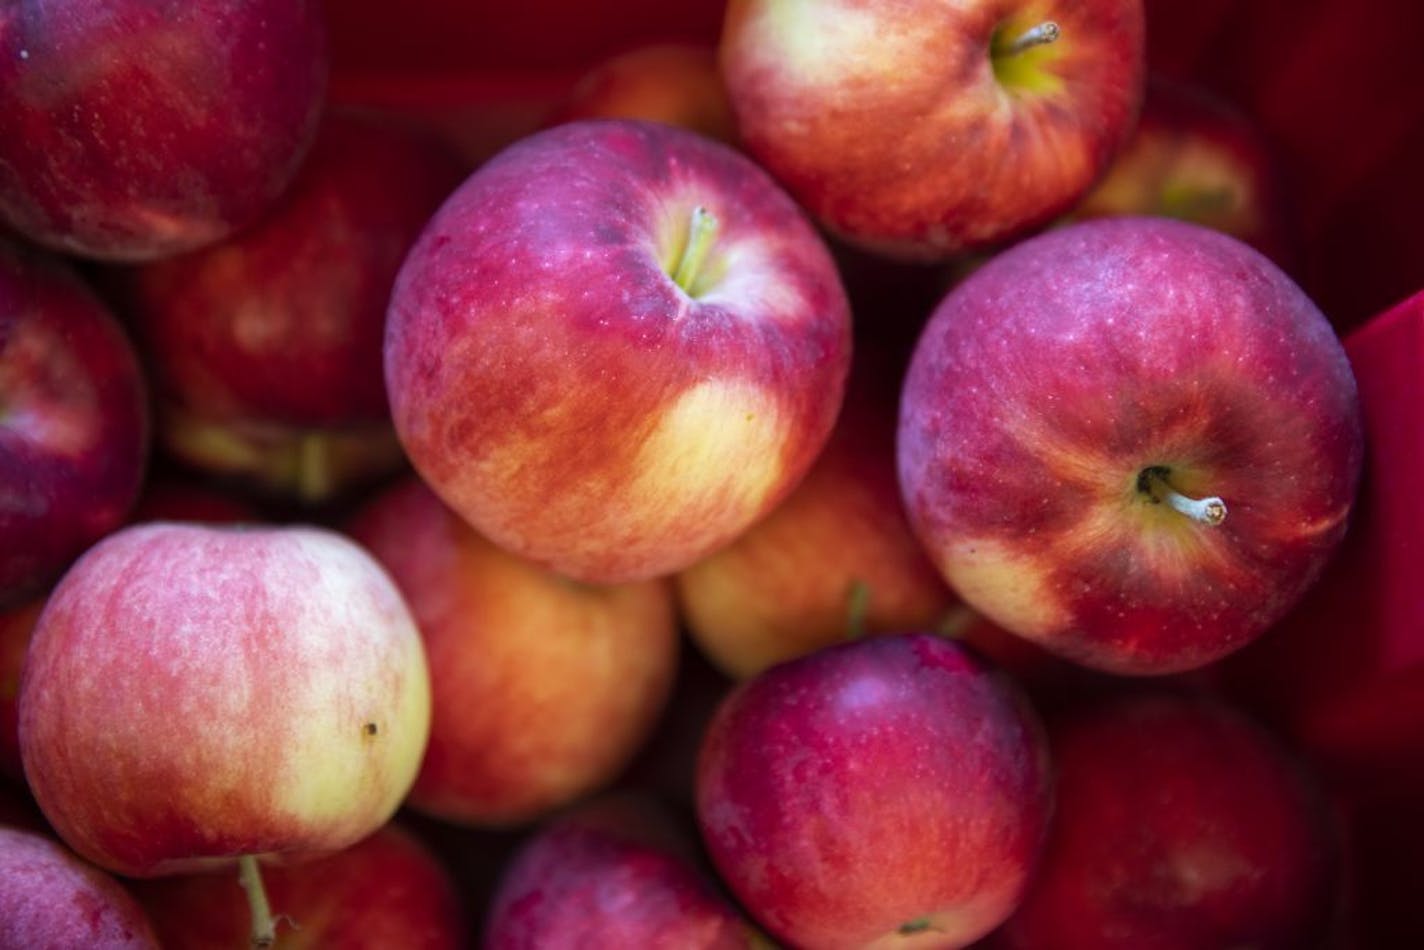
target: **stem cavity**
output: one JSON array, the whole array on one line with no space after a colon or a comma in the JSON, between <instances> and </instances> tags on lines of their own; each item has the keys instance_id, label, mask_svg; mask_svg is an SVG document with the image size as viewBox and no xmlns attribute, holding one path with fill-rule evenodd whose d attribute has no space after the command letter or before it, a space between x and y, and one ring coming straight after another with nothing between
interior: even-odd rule
<instances>
[{"instance_id":1,"label":"stem cavity","mask_svg":"<svg viewBox=\"0 0 1424 950\"><path fill-rule=\"evenodd\" d=\"M686 292L692 295L695 283L701 274L718 229L717 218L703 206L695 207L690 216L688 238L671 276L674 282Z\"/></svg>"},{"instance_id":2,"label":"stem cavity","mask_svg":"<svg viewBox=\"0 0 1424 950\"><path fill-rule=\"evenodd\" d=\"M1061 30L1057 23L1052 21L1045 21L1027 30L1015 37L995 44L993 52L995 56L1012 56L1034 47L1054 42L1060 38Z\"/></svg>"},{"instance_id":3,"label":"stem cavity","mask_svg":"<svg viewBox=\"0 0 1424 950\"><path fill-rule=\"evenodd\" d=\"M274 945L276 938L276 924L272 914L257 862L256 857L252 855L242 855L238 860L240 884L246 892L251 914L251 946L255 948L269 948Z\"/></svg>"},{"instance_id":4,"label":"stem cavity","mask_svg":"<svg viewBox=\"0 0 1424 950\"><path fill-rule=\"evenodd\" d=\"M1163 466L1151 466L1142 470L1138 477L1137 487L1139 491L1149 496L1154 503L1165 503L1181 514L1199 523L1211 526L1221 525L1227 515L1227 508L1221 497L1213 496L1198 499L1179 493L1168 481L1169 469Z\"/></svg>"}]
</instances>

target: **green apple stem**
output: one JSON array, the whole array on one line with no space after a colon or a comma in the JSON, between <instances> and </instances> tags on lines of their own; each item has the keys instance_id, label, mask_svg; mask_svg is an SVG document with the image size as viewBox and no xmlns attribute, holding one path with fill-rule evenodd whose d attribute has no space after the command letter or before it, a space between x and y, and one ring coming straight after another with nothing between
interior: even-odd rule
<instances>
[{"instance_id":1,"label":"green apple stem","mask_svg":"<svg viewBox=\"0 0 1424 950\"><path fill-rule=\"evenodd\" d=\"M1199 499L1184 495L1173 488L1167 480L1168 471L1159 465L1144 469L1139 476L1139 489L1147 493L1157 502L1164 502L1180 513L1200 523L1213 526L1221 524L1227 516L1227 507L1220 497L1212 496Z\"/></svg>"},{"instance_id":2,"label":"green apple stem","mask_svg":"<svg viewBox=\"0 0 1424 950\"><path fill-rule=\"evenodd\" d=\"M276 941L275 924L255 855L244 855L238 858L240 883L246 892L251 913L251 946L258 948L272 947Z\"/></svg>"},{"instance_id":3,"label":"green apple stem","mask_svg":"<svg viewBox=\"0 0 1424 950\"><path fill-rule=\"evenodd\" d=\"M995 45L994 56L1012 56L1034 47L1054 42L1061 36L1061 30L1057 23L1052 21L1045 21L1025 31L1017 37Z\"/></svg>"},{"instance_id":4,"label":"green apple stem","mask_svg":"<svg viewBox=\"0 0 1424 950\"><path fill-rule=\"evenodd\" d=\"M691 294L696 280L701 272L718 229L718 223L716 217L704 207L699 206L693 209L690 218L688 239L672 275L674 282L685 291Z\"/></svg>"},{"instance_id":5,"label":"green apple stem","mask_svg":"<svg viewBox=\"0 0 1424 950\"><path fill-rule=\"evenodd\" d=\"M847 596L847 640L857 640L863 637L866 631L866 621L870 604L871 592L869 585L857 578L850 584Z\"/></svg>"}]
</instances>

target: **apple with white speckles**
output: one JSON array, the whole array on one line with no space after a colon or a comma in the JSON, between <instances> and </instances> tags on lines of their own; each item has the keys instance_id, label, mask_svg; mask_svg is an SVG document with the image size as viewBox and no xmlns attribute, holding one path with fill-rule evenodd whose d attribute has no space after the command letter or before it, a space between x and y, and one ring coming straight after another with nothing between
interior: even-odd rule
<instances>
[{"instance_id":1,"label":"apple with white speckles","mask_svg":"<svg viewBox=\"0 0 1424 950\"><path fill-rule=\"evenodd\" d=\"M1002 626L1084 665L1116 673L1157 674L1194 669L1231 652L1263 632L1310 587L1343 536L1360 476L1362 436L1356 384L1341 344L1322 313L1290 279L1259 252L1220 232L1168 219L1122 218L1081 223L1030 239L999 255L948 294L920 338L903 389L897 450L902 490L915 531L960 596Z\"/></svg>"},{"instance_id":2,"label":"apple with white speckles","mask_svg":"<svg viewBox=\"0 0 1424 950\"><path fill-rule=\"evenodd\" d=\"M93 546L60 581L36 624L20 683L19 742L26 778L46 818L75 852L110 871L140 878L238 863L251 892L258 892L255 856L342 849L372 832L391 816L414 780L428 734L430 702L426 659L412 616L393 582L368 554L348 539L323 529L215 527L160 522L126 528Z\"/></svg>"},{"instance_id":3,"label":"apple with white speckles","mask_svg":"<svg viewBox=\"0 0 1424 950\"><path fill-rule=\"evenodd\" d=\"M389 309L385 353L387 387L398 434L415 468L445 502L491 541L580 581L611 583L671 574L728 542L787 495L821 451L840 407L849 360L850 326L847 299L826 245L797 206L755 164L723 145L674 127L632 120L583 120L548 129L511 146L470 177L435 216L402 267Z\"/></svg>"}]
</instances>

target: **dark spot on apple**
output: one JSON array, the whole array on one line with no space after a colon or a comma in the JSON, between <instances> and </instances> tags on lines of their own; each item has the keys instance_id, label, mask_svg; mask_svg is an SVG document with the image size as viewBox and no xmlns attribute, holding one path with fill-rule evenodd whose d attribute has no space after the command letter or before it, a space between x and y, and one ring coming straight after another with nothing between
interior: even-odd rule
<instances>
[{"instance_id":1,"label":"dark spot on apple","mask_svg":"<svg viewBox=\"0 0 1424 950\"><path fill-rule=\"evenodd\" d=\"M364 734L369 737L375 737L378 733L378 725L374 722L366 722L363 728Z\"/></svg>"},{"instance_id":2,"label":"dark spot on apple","mask_svg":"<svg viewBox=\"0 0 1424 950\"><path fill-rule=\"evenodd\" d=\"M930 918L923 917L909 921L903 924L897 929L897 933L902 936L912 936L927 931L931 928Z\"/></svg>"}]
</instances>

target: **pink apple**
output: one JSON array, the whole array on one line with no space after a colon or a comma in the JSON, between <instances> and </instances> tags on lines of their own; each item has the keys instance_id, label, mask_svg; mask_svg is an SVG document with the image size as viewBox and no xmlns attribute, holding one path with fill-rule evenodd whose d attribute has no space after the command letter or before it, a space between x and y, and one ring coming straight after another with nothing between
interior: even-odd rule
<instances>
[{"instance_id":1,"label":"pink apple","mask_svg":"<svg viewBox=\"0 0 1424 950\"><path fill-rule=\"evenodd\" d=\"M1091 947L1101 950L1213 950L1231 946L1286 950L1321 945L1339 907L1338 848L1322 795L1314 780L1270 734L1231 708L1211 699L1154 692L1100 704L1048 723L1056 778L1056 810L1043 859L1025 900L991 945L1004 948Z\"/></svg>"},{"instance_id":2,"label":"pink apple","mask_svg":"<svg viewBox=\"0 0 1424 950\"><path fill-rule=\"evenodd\" d=\"M360 842L332 854L294 864L268 866L263 875L271 906L283 916L277 945L284 950L319 950L324 947L351 950L457 950L467 946L465 914L449 871L423 842L396 824L387 824ZM227 875L198 873L132 882L130 888L145 909L164 947L173 950L229 950L243 946L250 923L249 909L241 891Z\"/></svg>"},{"instance_id":3,"label":"pink apple","mask_svg":"<svg viewBox=\"0 0 1424 950\"><path fill-rule=\"evenodd\" d=\"M140 0L59 0L45 3L7 3L0 17L0 218L32 240L69 253L116 260L147 260L210 243L255 219L289 183L309 143L323 100L328 67L321 5L315 0L194 0L175 6Z\"/></svg>"},{"instance_id":4,"label":"pink apple","mask_svg":"<svg viewBox=\"0 0 1424 950\"><path fill-rule=\"evenodd\" d=\"M718 892L697 861L693 828L683 829L657 801L633 792L586 801L535 830L508 864L493 897L482 944L488 950L536 950L553 946L634 947L650 950L731 950L759 946L752 928Z\"/></svg>"},{"instance_id":5,"label":"pink apple","mask_svg":"<svg viewBox=\"0 0 1424 950\"><path fill-rule=\"evenodd\" d=\"M1035 716L1011 682L950 640L923 633L869 638L829 648L777 666L744 683L725 701L704 737L697 781L697 814L706 846L722 878L745 907L774 937L791 945L825 948L880 946L964 947L996 926L1014 909L1037 859L1050 811L1051 787L1046 749Z\"/></svg>"},{"instance_id":6,"label":"pink apple","mask_svg":"<svg viewBox=\"0 0 1424 950\"><path fill-rule=\"evenodd\" d=\"M852 0L815 3L736 0L728 5L719 57L740 136L749 152L832 231L898 257L941 257L1006 241L1067 211L1101 175L1130 131L1142 96L1144 32L1143 0L976 0L951 4L926 0L874 5Z\"/></svg>"},{"instance_id":7,"label":"pink apple","mask_svg":"<svg viewBox=\"0 0 1424 950\"><path fill-rule=\"evenodd\" d=\"M391 573L414 613L431 665L432 716L429 745L408 801L413 809L450 821L483 827L528 823L610 783L648 737L665 706L677 668L679 637L670 585L658 580L602 588L576 584L500 549L476 533L419 481L412 478L382 494L358 512L348 529Z\"/></svg>"},{"instance_id":8,"label":"pink apple","mask_svg":"<svg viewBox=\"0 0 1424 950\"><path fill-rule=\"evenodd\" d=\"M429 683L418 631L394 584L369 555L341 535L315 528L214 527L159 522L122 529L91 548L59 582L38 621L25 663L19 698L19 737L25 773L39 805L62 839L88 860L120 874L145 877L230 865L237 858L250 889L257 856L332 850L351 845L385 822L403 799L416 773L429 729Z\"/></svg>"},{"instance_id":9,"label":"pink apple","mask_svg":"<svg viewBox=\"0 0 1424 950\"><path fill-rule=\"evenodd\" d=\"M159 437L170 454L202 470L250 482L280 496L318 503L352 486L398 469L404 460L392 430L382 376L382 346L387 302L401 261L434 211L465 175L464 165L442 142L396 124L335 111L327 116L311 153L292 188L256 225L221 243L134 269L123 278L125 297L150 363L160 404Z\"/></svg>"},{"instance_id":10,"label":"pink apple","mask_svg":"<svg viewBox=\"0 0 1424 950\"><path fill-rule=\"evenodd\" d=\"M33 594L50 582L84 549L123 523L137 495L147 466L149 427L146 387L132 345L109 310L65 261L0 237L0 604Z\"/></svg>"},{"instance_id":11,"label":"pink apple","mask_svg":"<svg viewBox=\"0 0 1424 950\"><path fill-rule=\"evenodd\" d=\"M1030 239L994 258L950 292L928 322L904 385L898 447L901 485L915 531L956 592L995 622L1083 665L1120 673L1164 673L1197 668L1244 645L1283 615L1316 579L1344 533L1360 473L1362 436L1355 382L1341 344L1320 311L1275 265L1240 241L1202 227L1165 219L1119 218L1081 223Z\"/></svg>"},{"instance_id":12,"label":"pink apple","mask_svg":"<svg viewBox=\"0 0 1424 950\"><path fill-rule=\"evenodd\" d=\"M48 835L0 825L0 946L11 948L83 948L87 950L158 950L160 945L143 910L115 879L75 856Z\"/></svg>"},{"instance_id":13,"label":"pink apple","mask_svg":"<svg viewBox=\"0 0 1424 950\"><path fill-rule=\"evenodd\" d=\"M416 469L448 505L497 545L584 582L615 583L673 573L731 540L790 492L824 444L841 401L849 347L849 315L842 287L824 244L796 206L755 165L730 149L678 128L630 120L589 120L556 127L517 142L471 176L434 218L404 264L389 308L385 374L398 434Z\"/></svg>"}]
</instances>

